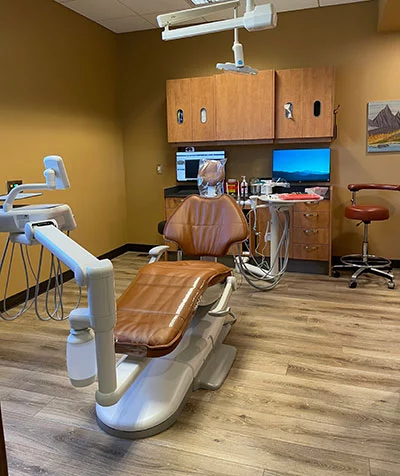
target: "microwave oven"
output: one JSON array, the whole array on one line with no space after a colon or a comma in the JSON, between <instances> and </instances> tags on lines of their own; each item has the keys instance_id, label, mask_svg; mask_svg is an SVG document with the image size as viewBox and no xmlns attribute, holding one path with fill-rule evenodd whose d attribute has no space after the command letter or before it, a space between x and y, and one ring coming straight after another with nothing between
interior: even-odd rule
<instances>
[{"instance_id":1,"label":"microwave oven","mask_svg":"<svg viewBox=\"0 0 400 476\"><path fill-rule=\"evenodd\" d=\"M176 179L178 182L197 181L199 166L201 159L206 159L221 160L225 158L225 151L186 151L182 152L176 152Z\"/></svg>"}]
</instances>

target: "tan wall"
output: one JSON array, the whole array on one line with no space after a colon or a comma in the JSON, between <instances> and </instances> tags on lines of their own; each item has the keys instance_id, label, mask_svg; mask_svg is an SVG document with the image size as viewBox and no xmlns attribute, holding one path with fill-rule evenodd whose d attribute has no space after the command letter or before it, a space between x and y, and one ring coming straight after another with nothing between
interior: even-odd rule
<instances>
[{"instance_id":1,"label":"tan wall","mask_svg":"<svg viewBox=\"0 0 400 476\"><path fill-rule=\"evenodd\" d=\"M400 182L400 154L366 154L366 114L368 101L400 99L400 33L377 34L378 4L374 1L343 6L328 7L280 14L278 29L256 33L240 32L240 38L244 46L247 63L260 69L273 69L331 65L336 66L336 103L341 105L339 120L339 139L332 144L333 178L337 193L334 208L334 254L338 255L359 250L361 228L354 228L356 223L343 219L344 205L350 196L345 186L351 182ZM165 110L165 79L215 74L214 63L232 60L232 33L223 33L163 43L160 31L148 31L118 36L120 105L123 121L128 207L128 241L138 243L155 243L159 241L155 226L163 214L162 187L174 184L174 148L167 144ZM397 236L400 229L400 193L364 193L365 200L388 205L394 215L390 221L374 224L371 233L371 244L375 251L399 260L400 252ZM271 171L271 146L229 146L228 175L239 177L242 173L251 176L268 175ZM157 162L165 166L164 175L157 176L155 171Z\"/></svg>"},{"instance_id":2,"label":"tan wall","mask_svg":"<svg viewBox=\"0 0 400 476\"><path fill-rule=\"evenodd\" d=\"M5 181L11 179L22 179L26 182L43 182L43 156L56 153L64 158L72 188L64 192L47 192L39 201L71 204L79 228L71 235L96 256L126 243L126 205L125 182L120 125L117 119L116 98L116 35L50 0L2 0L0 19L0 129L1 193L5 193ZM22 273L15 270L10 294L24 288Z\"/></svg>"}]
</instances>

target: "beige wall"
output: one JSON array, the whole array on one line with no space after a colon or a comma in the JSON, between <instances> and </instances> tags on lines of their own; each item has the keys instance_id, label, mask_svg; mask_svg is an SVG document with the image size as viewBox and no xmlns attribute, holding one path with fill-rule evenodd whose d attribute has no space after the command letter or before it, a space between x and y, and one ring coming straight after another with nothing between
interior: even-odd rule
<instances>
[{"instance_id":1,"label":"beige wall","mask_svg":"<svg viewBox=\"0 0 400 476\"><path fill-rule=\"evenodd\" d=\"M343 219L344 205L350 196L345 186L351 182L400 182L400 154L366 154L366 111L368 101L400 99L400 33L377 34L378 4L374 1L343 6L330 7L280 14L278 29L256 33L240 32L240 38L244 46L247 63L261 69L273 69L331 65L336 67L336 103L341 105L339 120L339 139L332 143L333 171L333 183L336 187L336 197L334 205L334 254L339 255L359 249L360 228L355 229L354 222ZM231 61L232 32L162 43L160 30L118 35L120 109L122 114L128 206L128 241L136 243L155 243L159 241L155 226L163 215L162 187L174 184L174 147L167 145L165 110L165 81L170 78L191 77L215 74L214 64L220 61ZM397 237L400 227L400 193L364 193L365 200L388 205L394 215L389 222L374 224L371 233L371 243L375 251L399 260L400 254ZM229 146L228 175L239 177L242 173L250 176L269 175L271 166L271 146ZM164 175L156 175L156 163L164 164Z\"/></svg>"},{"instance_id":2,"label":"beige wall","mask_svg":"<svg viewBox=\"0 0 400 476\"><path fill-rule=\"evenodd\" d=\"M1 176L0 191L4 193L6 179L22 179L26 182L43 182L43 156L57 154L63 157L69 174L71 190L63 192L46 192L40 201L71 204L79 228L71 235L96 256L126 243L126 197L121 132L116 110L116 35L51 0L1 0L0 29L0 148ZM24 288L21 275L16 270L10 294Z\"/></svg>"}]
</instances>

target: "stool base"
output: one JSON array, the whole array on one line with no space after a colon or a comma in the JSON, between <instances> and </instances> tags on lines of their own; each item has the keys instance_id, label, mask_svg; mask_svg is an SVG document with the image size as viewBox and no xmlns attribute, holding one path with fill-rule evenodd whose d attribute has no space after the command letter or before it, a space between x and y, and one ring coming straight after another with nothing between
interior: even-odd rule
<instances>
[{"instance_id":1,"label":"stool base","mask_svg":"<svg viewBox=\"0 0 400 476\"><path fill-rule=\"evenodd\" d=\"M391 272L392 264L390 260L386 258L373 255L361 255L353 254L344 256L340 259L342 264L333 266L332 269L332 275L336 278L340 276L340 271L345 270L349 270L354 271L349 282L349 288L357 288L357 278L363 274L369 273L387 279L388 281L387 285L390 290L395 288L394 276Z\"/></svg>"}]
</instances>

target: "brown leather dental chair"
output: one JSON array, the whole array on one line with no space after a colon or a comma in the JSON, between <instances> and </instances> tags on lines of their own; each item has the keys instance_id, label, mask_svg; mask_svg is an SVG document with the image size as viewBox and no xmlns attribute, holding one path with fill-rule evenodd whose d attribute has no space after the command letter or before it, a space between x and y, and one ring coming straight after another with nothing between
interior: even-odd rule
<instances>
[{"instance_id":1,"label":"brown leather dental chair","mask_svg":"<svg viewBox=\"0 0 400 476\"><path fill-rule=\"evenodd\" d=\"M345 211L346 218L359 221L358 225L364 223L364 236L361 254L354 254L343 256L340 260L342 264L333 266L332 275L339 278L341 270L349 270L353 271L349 284L350 288L357 288L357 278L363 274L369 273L378 276L386 278L388 281L387 285L389 289L395 289L395 283L391 272L392 264L389 259L369 254L368 247L368 228L371 222L386 220L389 218L389 211L386 207L366 205L360 205L356 203L356 193L362 190L379 190L400 191L400 185L380 184L351 184L347 186L352 193L351 205L346 206Z\"/></svg>"},{"instance_id":2,"label":"brown leather dental chair","mask_svg":"<svg viewBox=\"0 0 400 476\"><path fill-rule=\"evenodd\" d=\"M159 357L172 352L181 340L206 290L214 285L225 282L232 274L231 268L210 259L226 255L230 247L245 240L249 234L246 220L241 210L235 201L227 195L214 198L207 198L191 195L183 201L166 223L164 230L164 238L177 244L186 256L201 257L201 260L173 261L158 261L168 246L155 247L153 262L140 269L135 280L117 301L117 323L114 331L116 352L142 355L146 357Z\"/></svg>"}]
</instances>

